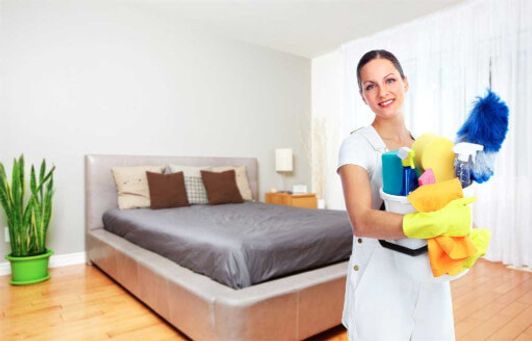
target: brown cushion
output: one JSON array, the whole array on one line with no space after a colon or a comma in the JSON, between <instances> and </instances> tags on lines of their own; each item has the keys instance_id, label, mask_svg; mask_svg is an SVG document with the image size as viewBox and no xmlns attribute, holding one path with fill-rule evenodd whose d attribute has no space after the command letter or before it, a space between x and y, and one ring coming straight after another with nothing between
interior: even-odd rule
<instances>
[{"instance_id":1,"label":"brown cushion","mask_svg":"<svg viewBox=\"0 0 532 341\"><path fill-rule=\"evenodd\" d=\"M212 167L207 170L217 172L221 172L233 169L235 170L236 180L237 186L239 189L241 195L244 200L249 200L249 201L253 200L252 193L248 180L247 176L246 167L242 165L243 166L226 166Z\"/></svg>"},{"instance_id":2,"label":"brown cushion","mask_svg":"<svg viewBox=\"0 0 532 341\"><path fill-rule=\"evenodd\" d=\"M180 172L168 174L162 174L150 172L146 172L149 188L151 208L156 209L176 207L189 206L189 204L185 187L183 172Z\"/></svg>"},{"instance_id":3,"label":"brown cushion","mask_svg":"<svg viewBox=\"0 0 532 341\"><path fill-rule=\"evenodd\" d=\"M237 185L235 171L231 170L223 172L213 172L201 170L201 175L205 189L206 187L208 202L213 205L228 203L242 203L243 199Z\"/></svg>"}]
</instances>

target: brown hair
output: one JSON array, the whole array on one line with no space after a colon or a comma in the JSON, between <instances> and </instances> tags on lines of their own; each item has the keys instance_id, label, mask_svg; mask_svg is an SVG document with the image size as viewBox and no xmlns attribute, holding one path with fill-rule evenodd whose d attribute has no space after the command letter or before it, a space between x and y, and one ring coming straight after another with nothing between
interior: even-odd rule
<instances>
[{"instance_id":1,"label":"brown hair","mask_svg":"<svg viewBox=\"0 0 532 341\"><path fill-rule=\"evenodd\" d=\"M375 59L379 59L380 58L385 59L391 62L397 70L402 78L405 79L404 73L400 63L396 57L390 52L386 50L371 50L363 55L359 61L357 68L357 79L360 93L361 91L362 93L361 74L360 76L361 70L366 64Z\"/></svg>"}]
</instances>

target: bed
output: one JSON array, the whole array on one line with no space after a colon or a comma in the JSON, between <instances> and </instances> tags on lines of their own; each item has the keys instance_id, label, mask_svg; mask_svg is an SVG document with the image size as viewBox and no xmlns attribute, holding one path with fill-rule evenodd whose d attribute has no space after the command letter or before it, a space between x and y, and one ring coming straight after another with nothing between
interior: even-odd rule
<instances>
[{"instance_id":1,"label":"bed","mask_svg":"<svg viewBox=\"0 0 532 341\"><path fill-rule=\"evenodd\" d=\"M102 219L104 213L116 208L116 191L111 174L111 168L117 166L172 164L203 166L245 165L254 200L258 199L258 175L257 160L253 158L223 158L88 155L85 159L86 246L89 263L95 265L114 279L135 296L186 335L195 340L299 340L309 337L339 324L341 320L347 265L345 261L303 272L249 285L237 290L177 264L173 261L134 243L105 229Z\"/></svg>"}]
</instances>

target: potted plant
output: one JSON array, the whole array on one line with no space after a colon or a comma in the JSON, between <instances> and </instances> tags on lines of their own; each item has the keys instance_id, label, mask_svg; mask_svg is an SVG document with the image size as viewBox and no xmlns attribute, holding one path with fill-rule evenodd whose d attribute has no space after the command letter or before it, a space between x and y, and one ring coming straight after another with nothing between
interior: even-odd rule
<instances>
[{"instance_id":1,"label":"potted plant","mask_svg":"<svg viewBox=\"0 0 532 341\"><path fill-rule=\"evenodd\" d=\"M26 188L24 169L24 158L22 154L18 159L14 159L10 182L3 165L0 161L0 203L5 213L10 239L11 253L5 257L11 264L11 285L23 285L41 282L50 278L48 271L48 258L53 254L53 250L46 248L46 235L52 214L53 182L54 167L47 171L45 159L41 163L38 177L32 164L29 180L29 192Z\"/></svg>"}]
</instances>

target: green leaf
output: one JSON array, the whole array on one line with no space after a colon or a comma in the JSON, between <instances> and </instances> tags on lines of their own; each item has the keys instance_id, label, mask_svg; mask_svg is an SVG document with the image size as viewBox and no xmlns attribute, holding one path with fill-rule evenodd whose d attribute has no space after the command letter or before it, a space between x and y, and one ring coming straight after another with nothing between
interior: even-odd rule
<instances>
[{"instance_id":1,"label":"green leaf","mask_svg":"<svg viewBox=\"0 0 532 341\"><path fill-rule=\"evenodd\" d=\"M38 191L41 191L43 187L53 175L53 173L55 170L55 166L53 166L51 170L47 173L42 182L39 183L38 187Z\"/></svg>"},{"instance_id":2,"label":"green leaf","mask_svg":"<svg viewBox=\"0 0 532 341\"><path fill-rule=\"evenodd\" d=\"M53 193L54 195L53 186L53 179L50 179L50 181L48 184L45 195L43 207L44 207L43 216L44 216L43 220L44 238L46 235L51 219L52 215L53 203ZM43 238L42 242L44 246L45 240Z\"/></svg>"},{"instance_id":3,"label":"green leaf","mask_svg":"<svg viewBox=\"0 0 532 341\"><path fill-rule=\"evenodd\" d=\"M12 213L11 217L13 226L17 231L21 228L20 224L22 220L23 210L24 189L23 180L21 182L21 175L23 175L23 164L24 166L22 155L18 162L15 158L12 173L11 197L12 205Z\"/></svg>"},{"instance_id":4,"label":"green leaf","mask_svg":"<svg viewBox=\"0 0 532 341\"><path fill-rule=\"evenodd\" d=\"M46 162L44 158L41 163L39 175L39 183L43 183L46 171ZM43 193L42 188L41 186L40 195L40 200L42 203L43 197Z\"/></svg>"},{"instance_id":5,"label":"green leaf","mask_svg":"<svg viewBox=\"0 0 532 341\"><path fill-rule=\"evenodd\" d=\"M32 165L30 173L30 188L31 192L33 195L37 195L37 187L35 169L33 165Z\"/></svg>"},{"instance_id":6,"label":"green leaf","mask_svg":"<svg viewBox=\"0 0 532 341\"><path fill-rule=\"evenodd\" d=\"M11 192L4 166L0 162L0 202L5 212L7 219L8 225L9 223L10 217L12 213L12 205L11 201L10 192Z\"/></svg>"}]
</instances>

